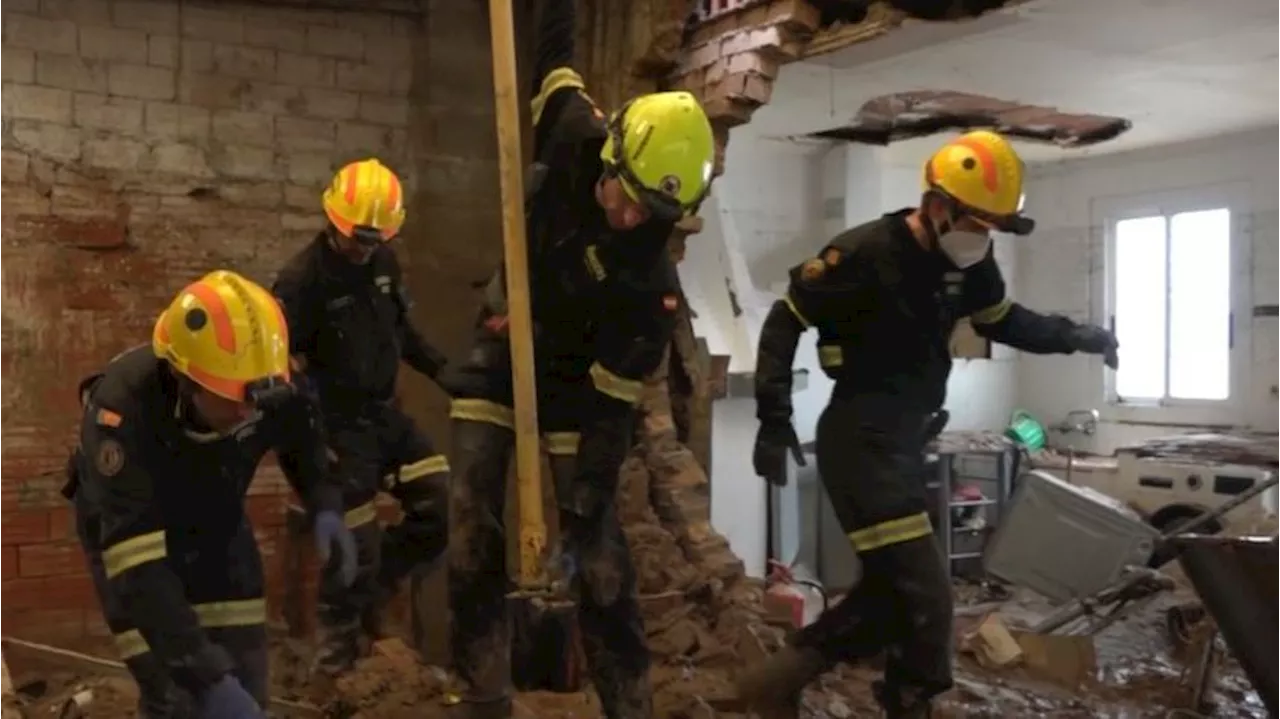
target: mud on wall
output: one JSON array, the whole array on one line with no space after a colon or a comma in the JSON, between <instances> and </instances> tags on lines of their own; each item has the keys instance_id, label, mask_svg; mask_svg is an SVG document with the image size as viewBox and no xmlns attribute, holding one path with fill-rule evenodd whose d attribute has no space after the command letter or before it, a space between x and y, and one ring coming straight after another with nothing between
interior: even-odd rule
<instances>
[{"instance_id":1,"label":"mud on wall","mask_svg":"<svg viewBox=\"0 0 1280 719\"><path fill-rule=\"evenodd\" d=\"M173 0L7 0L3 5L3 399L2 532L3 622L31 637L64 640L105 631L74 536L67 505L57 492L78 417L75 384L121 350L148 340L153 318L178 288L212 268L229 267L268 283L279 265L322 225L319 195L335 168L350 160L376 154L398 171L410 189L409 218L400 251L407 262L419 321L451 353L459 348L472 299L466 282L499 257L498 211L487 25L483 3L366 1L345 3L361 11L273 7L268 3L203 3ZM285 485L272 468L257 479L250 504L270 577L278 577ZM415 383L407 394L415 414L433 431L444 426L443 400Z\"/></svg>"}]
</instances>

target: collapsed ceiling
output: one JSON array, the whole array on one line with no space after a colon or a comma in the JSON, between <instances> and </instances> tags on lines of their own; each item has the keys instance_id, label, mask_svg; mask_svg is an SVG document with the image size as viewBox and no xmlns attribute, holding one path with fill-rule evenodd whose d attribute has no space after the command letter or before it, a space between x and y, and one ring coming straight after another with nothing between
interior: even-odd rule
<instances>
[{"instance_id":1,"label":"collapsed ceiling","mask_svg":"<svg viewBox=\"0 0 1280 719\"><path fill-rule=\"evenodd\" d=\"M1007 4L1008 0L887 0L886 4L912 18L923 20L952 20L976 17L988 11L998 9ZM875 4L875 0L807 0L813 5L818 8L822 15L822 25L827 26L836 22L855 23L860 22L867 16L870 5Z\"/></svg>"},{"instance_id":2,"label":"collapsed ceiling","mask_svg":"<svg viewBox=\"0 0 1280 719\"><path fill-rule=\"evenodd\" d=\"M876 97L866 102L847 125L813 133L811 137L879 145L951 130L990 128L1012 137L1055 144L1064 147L1082 147L1113 139L1131 128L1132 123L1125 118L1063 112L1055 108L1021 104L990 97L957 92L924 90L889 94Z\"/></svg>"}]
</instances>

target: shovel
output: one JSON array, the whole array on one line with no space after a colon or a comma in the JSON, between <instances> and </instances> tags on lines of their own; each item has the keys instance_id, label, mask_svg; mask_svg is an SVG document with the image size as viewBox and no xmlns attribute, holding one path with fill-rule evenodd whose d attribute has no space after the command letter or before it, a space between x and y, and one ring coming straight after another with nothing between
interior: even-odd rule
<instances>
[{"instance_id":1,"label":"shovel","mask_svg":"<svg viewBox=\"0 0 1280 719\"><path fill-rule=\"evenodd\" d=\"M507 605L512 627L512 681L521 690L577 691L580 687L575 606L553 587L547 567L547 525L544 516L532 323L529 286L524 186L515 33L511 0L489 0L489 7L503 225L508 333L511 356L515 434L519 557L516 589L508 595Z\"/></svg>"}]
</instances>

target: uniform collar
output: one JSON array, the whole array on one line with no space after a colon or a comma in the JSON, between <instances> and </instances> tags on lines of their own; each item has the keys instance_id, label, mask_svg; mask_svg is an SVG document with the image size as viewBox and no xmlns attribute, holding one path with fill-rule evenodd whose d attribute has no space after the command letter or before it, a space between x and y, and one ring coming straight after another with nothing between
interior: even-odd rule
<instances>
[{"instance_id":1,"label":"uniform collar","mask_svg":"<svg viewBox=\"0 0 1280 719\"><path fill-rule=\"evenodd\" d=\"M938 272L944 271L948 266L946 262L938 253L927 250L916 237L906 219L916 208L908 207L883 215L887 224L895 246L900 248L903 258L914 266Z\"/></svg>"}]
</instances>

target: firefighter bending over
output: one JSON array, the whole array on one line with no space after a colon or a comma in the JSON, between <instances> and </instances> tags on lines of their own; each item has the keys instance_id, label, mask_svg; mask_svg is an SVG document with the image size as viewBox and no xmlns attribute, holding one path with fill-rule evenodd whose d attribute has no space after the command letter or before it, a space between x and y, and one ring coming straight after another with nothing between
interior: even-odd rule
<instances>
[{"instance_id":1,"label":"firefighter bending over","mask_svg":"<svg viewBox=\"0 0 1280 719\"><path fill-rule=\"evenodd\" d=\"M608 718L649 718L652 701L647 675L649 656L638 610L634 569L614 506L619 470L634 437L633 422L643 378L657 367L671 335L679 294L676 273L665 247L674 224L705 196L711 175L715 144L707 117L692 95L680 91L638 96L607 118L586 94L582 78L572 69L574 0L554 0L545 5L539 27L532 108L535 159L542 173L528 194L527 213L540 427L554 477L563 547L577 568L572 578L590 673ZM451 489L450 598L453 620L454 666L470 687L456 710L473 717L510 717L510 628L503 601L509 587L504 556L503 501L514 439L511 378L503 277L499 271L491 281L468 362L451 375L454 482Z\"/></svg>"},{"instance_id":2,"label":"firefighter bending over","mask_svg":"<svg viewBox=\"0 0 1280 719\"><path fill-rule=\"evenodd\" d=\"M411 306L396 255L388 243L398 235L405 219L402 185L395 174L374 158L343 166L322 196L328 226L283 267L273 288L284 307L291 329L291 352L300 360L319 395L344 495L345 521L354 533L359 550L359 573L350 588L341 583L338 564L332 562L323 569L319 602L323 641L316 668L329 675L347 670L359 656L362 636L379 634L381 610L402 579L415 570L426 570L443 554L447 540L447 460L407 415L393 405L396 380L401 359L423 375L434 378L445 364L445 358L419 335L408 316ZM402 521L383 530L377 519L374 501L383 490L397 499L405 515Z\"/></svg>"},{"instance_id":3,"label":"firefighter bending over","mask_svg":"<svg viewBox=\"0 0 1280 719\"><path fill-rule=\"evenodd\" d=\"M355 543L341 521L341 492L326 470L323 427L313 401L291 385L286 322L274 298L263 288L232 272L216 271L183 289L155 324L152 345L127 350L79 386L84 409L79 446L71 458L67 494L75 504L77 528L106 618L122 657L140 688L140 714L147 718L237 719L261 717L268 698L268 656L262 560L242 503L263 456L274 449L311 514L321 557L337 542L341 551L331 557L351 578L355 570Z\"/></svg>"},{"instance_id":4,"label":"firefighter bending over","mask_svg":"<svg viewBox=\"0 0 1280 719\"><path fill-rule=\"evenodd\" d=\"M836 383L816 430L818 470L838 516L861 560L864 577L849 596L799 633L791 646L743 672L739 691L758 706L792 705L803 685L838 661L865 658L891 648L877 696L889 717L928 717L931 698L951 687L951 590L946 569L928 519L923 483L923 446L930 418L942 407L951 363L948 340L958 320L968 317L982 337L1036 354L1085 352L1104 355L1107 367L1117 367L1117 342L1110 332L1056 315L1040 315L1009 299L992 248L992 231L1029 235L1035 223L1022 215L1023 165L1013 148L995 132L977 131L958 137L937 151L925 164L922 206L892 213L839 234L816 256L791 270L788 293L772 307L762 330L758 351L756 394L760 426L754 453L755 471L773 483L786 483L786 454L791 451L802 462L791 418L791 369L798 340L807 327L817 328L819 362Z\"/></svg>"}]
</instances>

